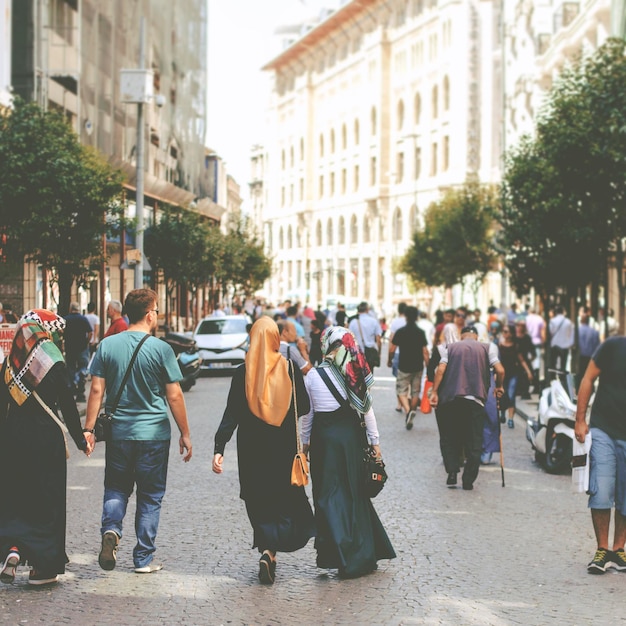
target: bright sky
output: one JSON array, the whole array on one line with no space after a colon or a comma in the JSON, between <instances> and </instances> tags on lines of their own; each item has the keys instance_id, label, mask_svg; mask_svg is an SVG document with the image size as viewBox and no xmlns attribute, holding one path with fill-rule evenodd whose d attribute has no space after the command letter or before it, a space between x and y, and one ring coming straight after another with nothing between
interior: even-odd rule
<instances>
[{"instance_id":1,"label":"bright sky","mask_svg":"<svg viewBox=\"0 0 626 626\"><path fill-rule=\"evenodd\" d=\"M266 74L259 69L280 52L280 40L274 33L277 27L287 24L296 23L304 16L318 15L321 4L332 6L337 3L333 0L322 2L318 0L208 0L209 13L208 36L208 131L206 140L207 146L216 151L226 162L227 171L240 184L242 197L248 198L248 183L250 175L249 155L251 146L261 142L268 95Z\"/></svg>"}]
</instances>

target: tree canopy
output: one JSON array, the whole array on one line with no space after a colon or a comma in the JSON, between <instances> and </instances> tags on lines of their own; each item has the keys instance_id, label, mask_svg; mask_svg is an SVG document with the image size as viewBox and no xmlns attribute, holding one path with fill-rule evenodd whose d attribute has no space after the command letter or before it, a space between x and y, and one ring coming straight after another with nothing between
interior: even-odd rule
<instances>
[{"instance_id":1,"label":"tree canopy","mask_svg":"<svg viewBox=\"0 0 626 626\"><path fill-rule=\"evenodd\" d=\"M104 262L103 235L118 225L123 216L121 172L115 169L95 150L82 145L61 113L53 111L44 112L35 104L15 98L13 109L0 119L0 225L7 237L5 252L7 258L18 263L26 259L49 269L59 284L60 312L68 311L73 281L85 282Z\"/></svg>"},{"instance_id":2,"label":"tree canopy","mask_svg":"<svg viewBox=\"0 0 626 626\"><path fill-rule=\"evenodd\" d=\"M563 72L547 96L546 103L539 116L534 137L525 137L507 156L503 187L500 244L514 286L519 293L526 293L532 287L545 296L560 287L574 295L575 290L599 279L612 256L618 267L622 268L624 254L622 242L626 234L626 216L623 210L626 186L626 44L624 40L612 39L590 56L582 58ZM622 274L618 272L622 292Z\"/></svg>"},{"instance_id":3,"label":"tree canopy","mask_svg":"<svg viewBox=\"0 0 626 626\"><path fill-rule=\"evenodd\" d=\"M462 188L449 190L440 201L430 205L425 214L423 228L417 230L413 237L413 243L402 260L400 267L415 283L436 286L451 287L459 283L463 284L471 275L475 282L482 282L486 273L493 268L497 258L493 246L493 219L497 204L497 197L493 189L474 182L467 182Z\"/></svg>"}]
</instances>

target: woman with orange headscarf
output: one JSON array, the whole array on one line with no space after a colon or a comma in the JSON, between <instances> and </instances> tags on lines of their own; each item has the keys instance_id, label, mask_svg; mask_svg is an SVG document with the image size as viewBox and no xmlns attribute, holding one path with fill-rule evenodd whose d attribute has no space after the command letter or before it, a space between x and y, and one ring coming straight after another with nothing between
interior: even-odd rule
<instances>
[{"instance_id":1,"label":"woman with orange headscarf","mask_svg":"<svg viewBox=\"0 0 626 626\"><path fill-rule=\"evenodd\" d=\"M19 320L10 352L2 367L0 387L0 453L3 469L0 479L0 555L1 561L0 582L13 583L19 563L32 565L28 584L37 585L56 583L68 560L65 551L66 511L66 467L67 445L65 434L68 430L77 447L90 455L91 448L84 437L69 378L63 357L55 342L65 326L65 320L49 310L31 310ZM58 419L58 408L62 412L64 423Z\"/></svg>"},{"instance_id":2,"label":"woman with orange headscarf","mask_svg":"<svg viewBox=\"0 0 626 626\"><path fill-rule=\"evenodd\" d=\"M277 323L266 315L255 322L250 330L250 347L244 364L235 370L223 418L215 436L213 471L220 475L223 471L223 456L226 444L238 427L237 445L240 487L240 496L244 501L254 535L253 544L261 554L259 565L259 580L266 585L274 582L276 566L276 551L290 552L302 548L315 533L313 514L304 488L291 485L291 467L297 448L295 412L299 416L308 413L310 406L301 371L279 353L280 339ZM294 384L297 407L294 412L293 392Z\"/></svg>"}]
</instances>

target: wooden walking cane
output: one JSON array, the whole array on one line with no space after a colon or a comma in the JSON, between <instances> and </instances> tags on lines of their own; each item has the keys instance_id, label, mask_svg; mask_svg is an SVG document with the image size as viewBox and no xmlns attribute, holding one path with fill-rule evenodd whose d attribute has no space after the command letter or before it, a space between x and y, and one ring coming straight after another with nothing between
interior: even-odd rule
<instances>
[{"instance_id":1,"label":"wooden walking cane","mask_svg":"<svg viewBox=\"0 0 626 626\"><path fill-rule=\"evenodd\" d=\"M504 465L502 437L502 424L500 420L500 405L499 398L500 397L496 396L497 410L498 415L499 437L500 456L500 460L502 483L502 487L505 488Z\"/></svg>"}]
</instances>

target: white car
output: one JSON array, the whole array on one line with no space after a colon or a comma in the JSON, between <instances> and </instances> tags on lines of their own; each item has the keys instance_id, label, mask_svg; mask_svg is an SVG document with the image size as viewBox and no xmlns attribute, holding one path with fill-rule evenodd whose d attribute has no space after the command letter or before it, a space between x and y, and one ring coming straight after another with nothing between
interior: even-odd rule
<instances>
[{"instance_id":1,"label":"white car","mask_svg":"<svg viewBox=\"0 0 626 626\"><path fill-rule=\"evenodd\" d=\"M234 368L243 363L248 347L249 337L246 327L251 321L247 316L239 315L231 315L221 317L213 316L205 317L200 321L193 334L198 349L201 362L201 370L227 369Z\"/></svg>"}]
</instances>

